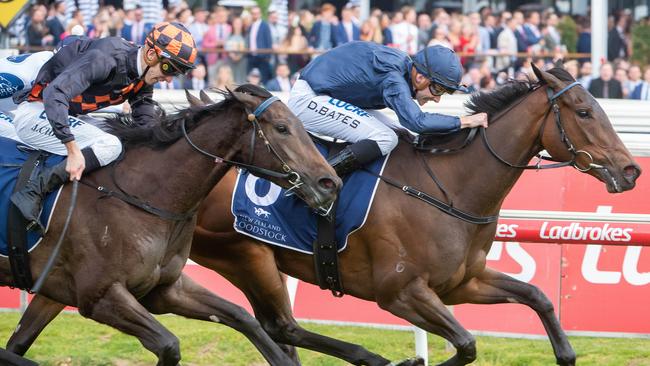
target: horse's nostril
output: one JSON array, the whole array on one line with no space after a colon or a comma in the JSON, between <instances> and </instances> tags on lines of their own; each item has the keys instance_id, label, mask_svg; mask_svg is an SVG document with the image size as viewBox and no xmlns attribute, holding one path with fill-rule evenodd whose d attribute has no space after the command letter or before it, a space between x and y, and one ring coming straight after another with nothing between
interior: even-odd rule
<instances>
[{"instance_id":1,"label":"horse's nostril","mask_svg":"<svg viewBox=\"0 0 650 366\"><path fill-rule=\"evenodd\" d=\"M630 165L624 168L624 177L628 182L633 183L634 183L637 178L639 177L640 173L640 169L634 165Z\"/></svg>"},{"instance_id":2,"label":"horse's nostril","mask_svg":"<svg viewBox=\"0 0 650 366\"><path fill-rule=\"evenodd\" d=\"M319 179L318 183L320 187L330 192L336 190L337 188L335 181L331 178L327 177L326 177Z\"/></svg>"}]
</instances>

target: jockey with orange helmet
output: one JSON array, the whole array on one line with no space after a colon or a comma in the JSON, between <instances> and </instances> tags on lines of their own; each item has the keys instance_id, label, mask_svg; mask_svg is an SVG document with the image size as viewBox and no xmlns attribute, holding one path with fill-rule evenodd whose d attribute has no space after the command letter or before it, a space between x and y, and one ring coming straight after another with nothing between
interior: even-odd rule
<instances>
[{"instance_id":1,"label":"jockey with orange helmet","mask_svg":"<svg viewBox=\"0 0 650 366\"><path fill-rule=\"evenodd\" d=\"M370 42L350 42L329 51L312 60L302 71L299 79L292 88L288 106L305 125L306 130L352 143L336 155L328 159L339 175L343 175L389 153L397 144L397 136L393 129L404 127L416 133L434 132L445 133L457 131L462 128L481 126L487 127L487 115L483 113L470 116L458 117L424 112L418 107L429 101L439 102L444 94L451 94L464 88L460 83L463 71L457 55L450 49L440 46L431 46L424 49L412 58L402 51ZM389 107L398 116L395 122L378 110Z\"/></svg>"},{"instance_id":2,"label":"jockey with orange helmet","mask_svg":"<svg viewBox=\"0 0 650 366\"><path fill-rule=\"evenodd\" d=\"M153 84L193 70L198 51L191 34L182 24L164 22L155 25L147 37L145 46L139 47L119 37L110 37L99 39L79 38L65 45L41 68L31 89L14 96L16 103L20 103L15 112L14 124L18 136L23 143L34 148L61 155L67 155L66 159L52 167L42 169L35 179L31 179L26 187L12 196L11 200L21 211L33 228L43 230L38 221L43 196L68 180L80 179L83 171L89 172L110 163L120 155L122 146L118 138L105 132L94 126L74 117L127 101L131 104L133 120L138 124L147 124L154 120Z\"/></svg>"}]
</instances>

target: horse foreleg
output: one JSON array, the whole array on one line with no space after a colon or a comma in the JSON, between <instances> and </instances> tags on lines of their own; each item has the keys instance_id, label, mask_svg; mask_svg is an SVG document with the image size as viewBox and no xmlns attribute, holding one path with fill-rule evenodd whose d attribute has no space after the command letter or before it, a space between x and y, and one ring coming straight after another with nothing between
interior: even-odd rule
<instances>
[{"instance_id":1,"label":"horse foreleg","mask_svg":"<svg viewBox=\"0 0 650 366\"><path fill-rule=\"evenodd\" d=\"M97 299L90 294L84 294L81 298L89 301L80 303L79 310L80 314L96 321L110 326L130 335L137 337L143 346L158 357L157 366L177 366L181 358L178 338L174 335L155 319L133 296L122 284L115 283L106 290L101 298Z\"/></svg>"},{"instance_id":2,"label":"horse foreleg","mask_svg":"<svg viewBox=\"0 0 650 366\"><path fill-rule=\"evenodd\" d=\"M511 303L522 303L533 309L540 318L551 342L558 365L575 365L576 356L555 314L553 305L543 292L535 286L518 280L492 269L486 268L483 273L454 290L444 297L445 302L449 304L471 303L484 304Z\"/></svg>"},{"instance_id":3,"label":"horse foreleg","mask_svg":"<svg viewBox=\"0 0 650 366\"><path fill-rule=\"evenodd\" d=\"M36 362L26 359L11 352L4 350L0 348L0 364L4 366L39 366Z\"/></svg>"},{"instance_id":4,"label":"horse foreleg","mask_svg":"<svg viewBox=\"0 0 650 366\"><path fill-rule=\"evenodd\" d=\"M429 288L425 280L419 277L414 279L396 293L381 294L378 304L384 309L401 318L427 331L440 336L451 342L458 352L452 357L438 366L461 366L473 362L476 358L476 349L474 337L460 325L433 290Z\"/></svg>"},{"instance_id":5,"label":"horse foreleg","mask_svg":"<svg viewBox=\"0 0 650 366\"><path fill-rule=\"evenodd\" d=\"M388 365L390 361L374 353L370 352L363 347L311 332L301 327L293 316L286 287L276 266L275 261L256 261L256 268L248 267L244 272L247 276L239 276L233 281L246 295L253 307L257 318L268 333L277 342L287 344L334 356L355 365L369 365L373 366Z\"/></svg>"},{"instance_id":6,"label":"horse foreleg","mask_svg":"<svg viewBox=\"0 0 650 366\"><path fill-rule=\"evenodd\" d=\"M244 334L257 348L271 365L290 365L295 364L274 342L262 328L257 320L250 315L246 310L214 294L197 284L183 273L180 278L172 284L167 286L160 286L154 289L140 301L152 312L157 313L173 313L190 318L221 323L226 325Z\"/></svg>"},{"instance_id":7,"label":"horse foreleg","mask_svg":"<svg viewBox=\"0 0 650 366\"><path fill-rule=\"evenodd\" d=\"M26 310L22 316L14 332L8 341L7 346L7 350L19 355L24 355L44 328L64 309L65 305L56 302L42 295L37 294L28 305Z\"/></svg>"}]
</instances>

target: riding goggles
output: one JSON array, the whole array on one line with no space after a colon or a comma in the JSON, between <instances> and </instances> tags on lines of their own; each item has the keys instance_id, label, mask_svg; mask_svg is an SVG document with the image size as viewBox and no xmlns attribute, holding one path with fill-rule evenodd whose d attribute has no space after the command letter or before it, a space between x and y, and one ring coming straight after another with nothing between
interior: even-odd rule
<instances>
[{"instance_id":1,"label":"riding goggles","mask_svg":"<svg viewBox=\"0 0 650 366\"><path fill-rule=\"evenodd\" d=\"M176 76L185 74L191 69L179 64L174 62L172 59L161 57L159 57L161 68L162 73L167 76Z\"/></svg>"},{"instance_id":2,"label":"riding goggles","mask_svg":"<svg viewBox=\"0 0 650 366\"><path fill-rule=\"evenodd\" d=\"M452 94L456 91L447 88L441 85L434 82L429 83L429 90L433 96L441 96L445 94L445 93Z\"/></svg>"}]
</instances>

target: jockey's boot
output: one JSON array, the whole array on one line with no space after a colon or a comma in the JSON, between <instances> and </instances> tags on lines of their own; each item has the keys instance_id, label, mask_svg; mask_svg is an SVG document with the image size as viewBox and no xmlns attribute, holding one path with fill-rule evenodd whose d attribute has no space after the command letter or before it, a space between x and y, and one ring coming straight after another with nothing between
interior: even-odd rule
<instances>
[{"instance_id":1,"label":"jockey's boot","mask_svg":"<svg viewBox=\"0 0 650 366\"><path fill-rule=\"evenodd\" d=\"M66 170L67 158L57 164L51 167L44 168L37 173L36 176L29 180L25 187L11 196L12 203L17 207L28 222L27 229L35 231L42 235L45 231L45 227L41 224L39 219L42 208L42 203L48 193L53 191L70 179L70 175ZM89 148L85 148L81 150L86 162L86 167L84 172L89 172L98 168L100 165L93 151Z\"/></svg>"},{"instance_id":2,"label":"jockey's boot","mask_svg":"<svg viewBox=\"0 0 650 366\"><path fill-rule=\"evenodd\" d=\"M376 141L368 139L362 140L347 146L338 153L328 158L327 160L334 169L339 177L342 177L382 156L382 153Z\"/></svg>"},{"instance_id":3,"label":"jockey's boot","mask_svg":"<svg viewBox=\"0 0 650 366\"><path fill-rule=\"evenodd\" d=\"M29 180L25 187L11 196L12 203L17 207L28 222L27 230L34 230L42 234L44 233L44 228L39 219L42 203L47 193L51 192L69 179L69 175L66 171L66 167L67 159L65 159L54 166L43 169L36 174L36 176Z\"/></svg>"}]
</instances>

